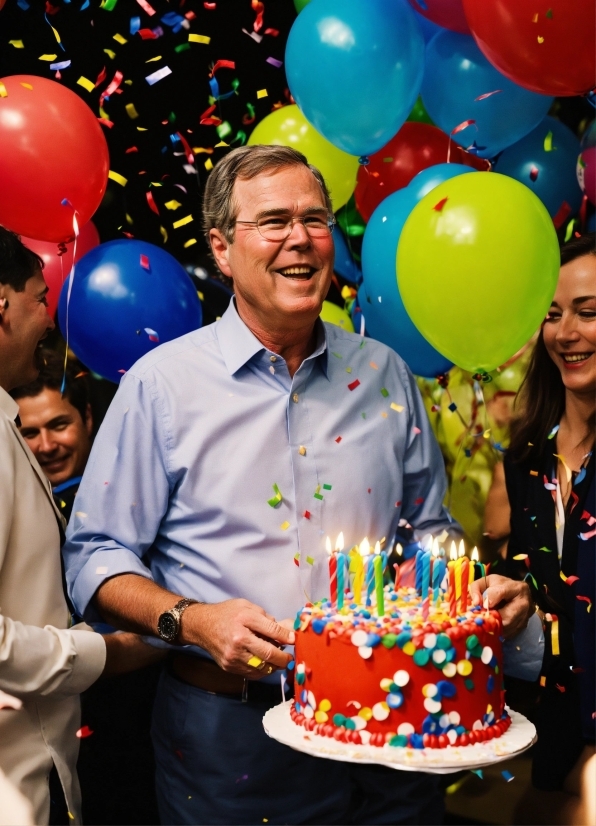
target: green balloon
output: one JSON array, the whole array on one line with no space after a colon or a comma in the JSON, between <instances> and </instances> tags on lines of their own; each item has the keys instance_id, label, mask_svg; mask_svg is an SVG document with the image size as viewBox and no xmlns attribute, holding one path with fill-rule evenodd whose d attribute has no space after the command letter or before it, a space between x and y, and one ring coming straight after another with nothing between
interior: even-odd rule
<instances>
[{"instance_id":1,"label":"green balloon","mask_svg":"<svg viewBox=\"0 0 596 826\"><path fill-rule=\"evenodd\" d=\"M299 13L309 4L310 0L294 0L294 3L297 13Z\"/></svg>"},{"instance_id":2,"label":"green balloon","mask_svg":"<svg viewBox=\"0 0 596 826\"><path fill-rule=\"evenodd\" d=\"M336 325L349 332L354 332L354 329L352 321L348 313L343 309L332 302L324 301L321 309L320 318L324 321Z\"/></svg>"},{"instance_id":3,"label":"green balloon","mask_svg":"<svg viewBox=\"0 0 596 826\"><path fill-rule=\"evenodd\" d=\"M507 176L491 172L474 172L445 181L430 192L412 210L401 233L397 254L398 285L406 310L421 333L437 350L460 367L473 373L491 371L504 363L528 341L540 325L548 310L556 288L560 263L559 247L553 223L544 205L526 186Z\"/></svg>"},{"instance_id":4,"label":"green balloon","mask_svg":"<svg viewBox=\"0 0 596 826\"><path fill-rule=\"evenodd\" d=\"M419 96L416 101L412 110L407 120L411 122L417 122L426 123L431 125L435 125L433 121L428 114L425 108L421 97Z\"/></svg>"}]
</instances>

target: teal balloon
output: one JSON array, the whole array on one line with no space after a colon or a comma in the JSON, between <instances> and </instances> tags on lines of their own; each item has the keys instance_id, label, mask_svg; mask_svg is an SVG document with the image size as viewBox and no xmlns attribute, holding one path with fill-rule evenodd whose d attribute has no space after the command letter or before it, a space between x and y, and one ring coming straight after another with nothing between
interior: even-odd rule
<instances>
[{"instance_id":1,"label":"teal balloon","mask_svg":"<svg viewBox=\"0 0 596 826\"><path fill-rule=\"evenodd\" d=\"M304 115L322 135L345 152L358 156L370 155L382 148L397 132L406 120L416 102L424 70L424 41L413 11L405 0L314 0L300 12L291 29L286 46L285 67L290 91Z\"/></svg>"},{"instance_id":2,"label":"teal balloon","mask_svg":"<svg viewBox=\"0 0 596 826\"><path fill-rule=\"evenodd\" d=\"M334 271L348 281L358 284L362 281L362 273L359 267L353 258L345 237L337 226L333 233L333 238L335 250Z\"/></svg>"},{"instance_id":3,"label":"teal balloon","mask_svg":"<svg viewBox=\"0 0 596 826\"><path fill-rule=\"evenodd\" d=\"M423 103L434 123L448 134L468 120L475 122L453 135L453 140L484 158L491 158L529 133L543 120L551 106L554 98L526 90L509 80L488 62L471 36L445 30L439 33L427 44L424 80L421 93Z\"/></svg>"},{"instance_id":4,"label":"teal balloon","mask_svg":"<svg viewBox=\"0 0 596 826\"><path fill-rule=\"evenodd\" d=\"M547 116L535 129L500 155L495 166L496 171L518 180L535 193L546 207L552 219L559 213L565 218L576 213L581 205L582 193L576 176L576 163L581 150L580 142L570 129L555 118Z\"/></svg>"}]
</instances>

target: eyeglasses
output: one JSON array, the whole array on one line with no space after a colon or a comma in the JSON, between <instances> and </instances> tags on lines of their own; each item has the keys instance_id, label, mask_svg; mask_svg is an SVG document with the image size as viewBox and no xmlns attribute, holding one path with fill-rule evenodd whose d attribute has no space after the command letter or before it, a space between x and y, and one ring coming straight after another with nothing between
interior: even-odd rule
<instances>
[{"instance_id":1,"label":"eyeglasses","mask_svg":"<svg viewBox=\"0 0 596 826\"><path fill-rule=\"evenodd\" d=\"M317 214L295 217L275 215L262 216L256 221L245 221L237 220L233 223L256 226L257 230L264 239L279 242L286 240L290 235L296 222L302 223L310 238L321 238L330 236L336 224L336 219L330 212L322 216Z\"/></svg>"}]
</instances>

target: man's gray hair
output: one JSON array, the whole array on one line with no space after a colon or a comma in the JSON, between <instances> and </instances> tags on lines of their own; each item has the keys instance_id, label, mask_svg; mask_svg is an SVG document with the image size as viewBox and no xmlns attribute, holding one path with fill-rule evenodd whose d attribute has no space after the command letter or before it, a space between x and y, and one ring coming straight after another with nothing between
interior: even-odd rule
<instances>
[{"instance_id":1,"label":"man's gray hair","mask_svg":"<svg viewBox=\"0 0 596 826\"><path fill-rule=\"evenodd\" d=\"M230 244L234 239L234 224L237 214L237 207L233 199L233 188L237 179L249 180L261 174L272 174L283 168L303 165L310 169L321 188L328 211L333 212L330 196L326 184L320 171L308 163L307 158L301 153L289 147L273 145L252 145L234 149L217 163L208 177L203 198L203 227L207 242L210 247L209 231L213 228L219 229Z\"/></svg>"}]
</instances>

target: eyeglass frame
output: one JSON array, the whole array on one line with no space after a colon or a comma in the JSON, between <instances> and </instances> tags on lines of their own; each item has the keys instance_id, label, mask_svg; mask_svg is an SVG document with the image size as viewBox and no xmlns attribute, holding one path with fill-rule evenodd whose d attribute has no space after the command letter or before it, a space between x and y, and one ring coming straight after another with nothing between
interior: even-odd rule
<instances>
[{"instance_id":1,"label":"eyeglass frame","mask_svg":"<svg viewBox=\"0 0 596 826\"><path fill-rule=\"evenodd\" d=\"M257 230L263 239L269 241L276 243L280 243L290 237L293 230L294 225L296 221L301 222L310 239L312 237L304 221L317 213L313 213L302 216L291 216L288 221L289 227L289 231L285 237L276 241L263 235L259 227L259 221L271 217L275 217L271 215L264 215L255 221L246 221L235 219L230 226L232 227L236 224L240 224L256 226ZM329 236L332 237L334 228L337 224L337 220L333 213L327 211L327 227L329 231ZM277 217L284 217L281 215L277 215ZM322 238L328 236L318 236Z\"/></svg>"}]
</instances>

